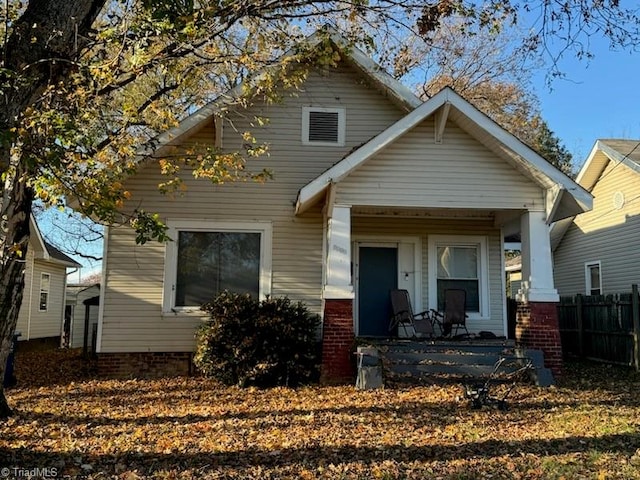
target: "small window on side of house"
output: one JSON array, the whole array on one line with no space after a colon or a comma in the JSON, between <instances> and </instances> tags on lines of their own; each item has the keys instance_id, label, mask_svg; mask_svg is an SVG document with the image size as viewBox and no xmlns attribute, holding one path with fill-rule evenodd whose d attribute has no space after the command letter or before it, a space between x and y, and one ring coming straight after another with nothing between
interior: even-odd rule
<instances>
[{"instance_id":1,"label":"small window on side of house","mask_svg":"<svg viewBox=\"0 0 640 480\"><path fill-rule=\"evenodd\" d=\"M48 299L50 288L50 274L46 273L42 273L41 276L40 290L39 307L39 311L48 311Z\"/></svg>"},{"instance_id":2,"label":"small window on side of house","mask_svg":"<svg viewBox=\"0 0 640 480\"><path fill-rule=\"evenodd\" d=\"M302 114L302 143L306 145L345 146L345 141L346 126L345 117L345 108L339 108L303 107Z\"/></svg>"},{"instance_id":3,"label":"small window on side of house","mask_svg":"<svg viewBox=\"0 0 640 480\"><path fill-rule=\"evenodd\" d=\"M585 264L585 272L586 294L589 295L602 295L601 265L598 260L597 262L589 262Z\"/></svg>"}]
</instances>

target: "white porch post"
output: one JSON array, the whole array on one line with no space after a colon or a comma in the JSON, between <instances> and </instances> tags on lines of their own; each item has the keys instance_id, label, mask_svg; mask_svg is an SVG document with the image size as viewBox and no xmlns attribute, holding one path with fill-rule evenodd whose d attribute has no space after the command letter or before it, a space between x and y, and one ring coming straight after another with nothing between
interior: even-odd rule
<instances>
[{"instance_id":1,"label":"white porch post","mask_svg":"<svg viewBox=\"0 0 640 480\"><path fill-rule=\"evenodd\" d=\"M552 259L549 230L546 220L545 211L530 211L521 216L522 264L522 287L517 296L517 300L525 303L532 302L559 302L559 296L554 286Z\"/></svg>"},{"instance_id":2,"label":"white porch post","mask_svg":"<svg viewBox=\"0 0 640 480\"><path fill-rule=\"evenodd\" d=\"M323 299L354 299L354 293L351 272L351 207L334 205L328 219L327 238L327 248L325 276L323 295Z\"/></svg>"}]
</instances>

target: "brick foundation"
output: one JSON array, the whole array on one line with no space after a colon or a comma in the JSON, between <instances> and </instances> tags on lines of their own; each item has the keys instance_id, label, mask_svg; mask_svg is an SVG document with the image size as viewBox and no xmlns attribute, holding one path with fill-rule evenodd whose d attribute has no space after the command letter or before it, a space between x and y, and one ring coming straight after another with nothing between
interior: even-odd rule
<instances>
[{"instance_id":1,"label":"brick foundation","mask_svg":"<svg viewBox=\"0 0 640 480\"><path fill-rule=\"evenodd\" d=\"M147 352L143 353L97 353L97 366L99 376L114 378L157 378L177 376L184 376L192 374L193 370L191 358L193 354L186 352L179 352L175 353L161 352L154 353Z\"/></svg>"},{"instance_id":2,"label":"brick foundation","mask_svg":"<svg viewBox=\"0 0 640 480\"><path fill-rule=\"evenodd\" d=\"M339 300L327 299L325 303L324 311L322 357L321 376L321 384L353 383L355 376L353 364L351 357L355 338L353 326L353 300Z\"/></svg>"},{"instance_id":3,"label":"brick foundation","mask_svg":"<svg viewBox=\"0 0 640 480\"><path fill-rule=\"evenodd\" d=\"M540 350L544 351L545 367L550 368L555 376L562 374L562 350L557 309L557 303L548 302L530 302L528 303L518 303L516 323L516 342L518 346Z\"/></svg>"}]
</instances>

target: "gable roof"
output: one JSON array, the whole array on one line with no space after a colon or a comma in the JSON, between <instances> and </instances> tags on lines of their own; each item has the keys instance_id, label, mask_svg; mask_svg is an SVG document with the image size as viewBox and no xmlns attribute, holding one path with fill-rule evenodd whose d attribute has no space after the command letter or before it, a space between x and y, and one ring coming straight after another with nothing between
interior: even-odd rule
<instances>
[{"instance_id":1,"label":"gable roof","mask_svg":"<svg viewBox=\"0 0 640 480\"><path fill-rule=\"evenodd\" d=\"M332 27L327 26L304 39L301 45L311 50L325 40L331 41L332 45L342 53L342 58L362 73L377 88L386 95L394 103L407 112L412 110L421 104L422 100L408 88L390 75L364 52L356 47L349 44L347 39ZM260 82L264 75L277 67L267 67L253 75L248 79L199 109L184 119L175 127L155 137L140 154L144 156L152 155L166 146L173 145L196 129L204 122L210 121L214 116L241 96L245 89ZM278 65L286 58L295 55L297 49L290 49L277 59L273 64Z\"/></svg>"},{"instance_id":2,"label":"gable roof","mask_svg":"<svg viewBox=\"0 0 640 480\"><path fill-rule=\"evenodd\" d=\"M59 264L66 267L75 268L83 266L77 262L46 241L43 237L37 224L32 216L30 219L30 226L31 238L34 242L40 255L37 255L36 258L50 262Z\"/></svg>"},{"instance_id":3,"label":"gable roof","mask_svg":"<svg viewBox=\"0 0 640 480\"><path fill-rule=\"evenodd\" d=\"M51 261L65 265L65 266L77 268L83 266L77 262L49 243L44 241L47 252L49 256L49 261Z\"/></svg>"},{"instance_id":4,"label":"gable roof","mask_svg":"<svg viewBox=\"0 0 640 480\"><path fill-rule=\"evenodd\" d=\"M622 164L634 171L640 174L640 140L620 139L598 139L595 143L576 178L576 182L588 191L591 192L601 177L609 162L616 162L616 164ZM557 248L564 235L575 218L575 215L568 218L563 219L552 226L551 233L551 244L553 251Z\"/></svg>"},{"instance_id":5,"label":"gable roof","mask_svg":"<svg viewBox=\"0 0 640 480\"><path fill-rule=\"evenodd\" d=\"M309 183L299 191L296 206L296 213L302 213L317 201L323 194L330 184L339 182L365 163L369 159L396 141L406 133L432 115L440 115L442 128L448 117L454 120L457 124L524 175L546 190L551 200L548 204L547 218L549 222L589 210L592 206L592 196L575 182L514 136L509 133L450 88L446 87L382 132L354 151Z\"/></svg>"},{"instance_id":6,"label":"gable roof","mask_svg":"<svg viewBox=\"0 0 640 480\"><path fill-rule=\"evenodd\" d=\"M623 164L636 172L640 173L640 140L608 139L599 139L595 143L588 157L577 176L576 181L586 189L591 191L599 179L602 173L610 161Z\"/></svg>"}]
</instances>

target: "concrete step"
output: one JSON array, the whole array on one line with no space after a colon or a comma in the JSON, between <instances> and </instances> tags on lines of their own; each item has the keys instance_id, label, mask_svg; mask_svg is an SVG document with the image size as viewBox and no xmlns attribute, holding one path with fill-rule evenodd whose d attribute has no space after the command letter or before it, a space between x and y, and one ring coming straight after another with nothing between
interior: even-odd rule
<instances>
[{"instance_id":1,"label":"concrete step","mask_svg":"<svg viewBox=\"0 0 640 480\"><path fill-rule=\"evenodd\" d=\"M476 341L472 342L460 341L451 342L435 341L390 340L378 342L375 346L382 360L381 370L385 383L450 383L467 381L471 379L488 379L492 382L511 382L520 377L513 374L530 360L535 369L527 375L540 386L548 386L553 384L553 378L550 371L544 367L544 359L542 351L516 348L512 341L496 340L481 342ZM496 362L503 357L507 358L496 371Z\"/></svg>"},{"instance_id":2,"label":"concrete step","mask_svg":"<svg viewBox=\"0 0 640 480\"><path fill-rule=\"evenodd\" d=\"M408 352L388 352L384 354L384 358L390 363L397 364L421 364L426 363L449 364L483 365L492 366L496 363L499 358L499 354L493 354L454 351L449 353L447 352Z\"/></svg>"},{"instance_id":3,"label":"concrete step","mask_svg":"<svg viewBox=\"0 0 640 480\"><path fill-rule=\"evenodd\" d=\"M382 342L377 346L383 353L406 352L416 353L420 352L427 353L459 353L494 354L498 355L505 354L512 354L514 350L514 346L509 344L468 344L460 342L434 343L410 341L398 341L394 342Z\"/></svg>"}]
</instances>

